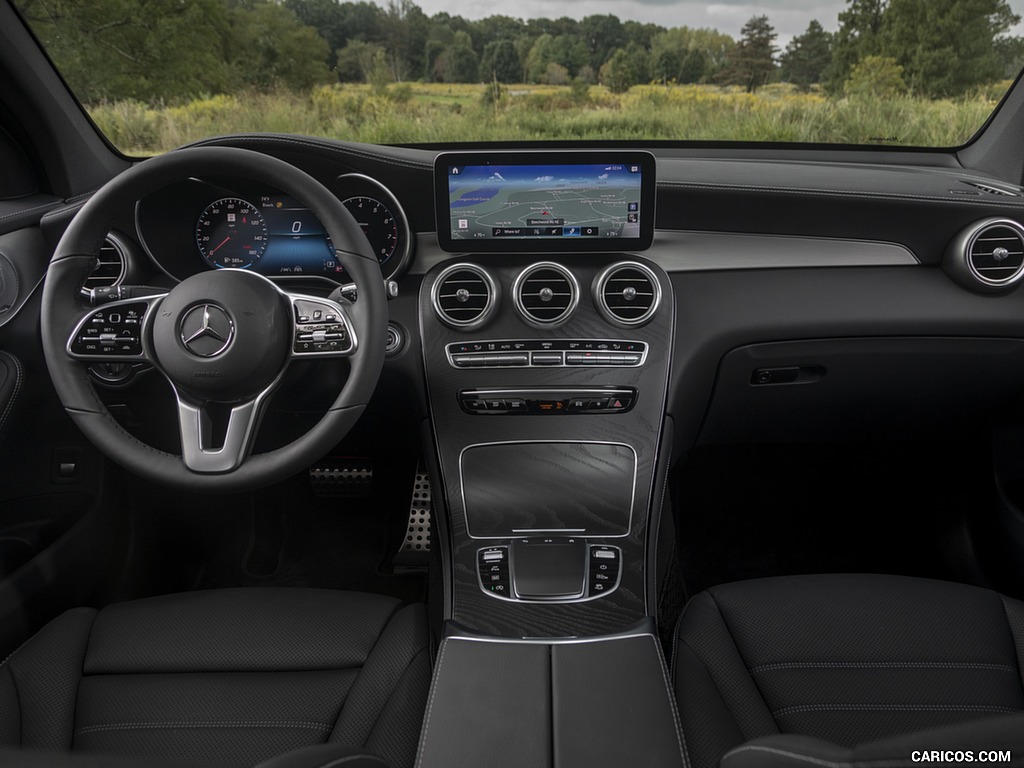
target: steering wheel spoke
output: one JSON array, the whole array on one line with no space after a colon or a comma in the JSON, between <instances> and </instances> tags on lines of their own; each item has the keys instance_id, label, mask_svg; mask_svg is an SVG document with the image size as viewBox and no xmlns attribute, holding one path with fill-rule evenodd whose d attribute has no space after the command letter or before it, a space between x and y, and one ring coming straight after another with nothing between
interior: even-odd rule
<instances>
[{"instance_id":1,"label":"steering wheel spoke","mask_svg":"<svg viewBox=\"0 0 1024 768\"><path fill-rule=\"evenodd\" d=\"M175 390L182 448L182 459L187 468L193 472L203 474L214 474L230 472L240 467L249 455L264 411L265 404L276 385L276 382L253 398L243 402L228 405L211 402L194 402Z\"/></svg>"},{"instance_id":2,"label":"steering wheel spoke","mask_svg":"<svg viewBox=\"0 0 1024 768\"><path fill-rule=\"evenodd\" d=\"M88 310L75 325L74 330L67 341L65 351L70 358L91 363L106 362L138 363L143 362L151 363L152 359L146 337L156 309L166 294L156 295L113 302Z\"/></svg>"},{"instance_id":3,"label":"steering wheel spoke","mask_svg":"<svg viewBox=\"0 0 1024 768\"><path fill-rule=\"evenodd\" d=\"M350 357L356 352L358 345L355 329L343 305L339 301L301 294L286 293L292 307L293 323L293 341L290 355L294 358L323 357Z\"/></svg>"}]
</instances>

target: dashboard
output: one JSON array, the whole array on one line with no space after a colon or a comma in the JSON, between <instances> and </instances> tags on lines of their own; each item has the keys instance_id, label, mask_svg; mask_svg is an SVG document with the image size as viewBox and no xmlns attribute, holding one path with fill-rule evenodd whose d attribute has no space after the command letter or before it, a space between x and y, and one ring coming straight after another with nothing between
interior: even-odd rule
<instances>
[{"instance_id":1,"label":"dashboard","mask_svg":"<svg viewBox=\"0 0 1024 768\"><path fill-rule=\"evenodd\" d=\"M423 379L423 354L439 355L445 367L457 348L508 342L543 343L644 341L608 319L594 284L609 265L637 261L654 271L675 331L647 354L667 352L670 371L664 411L673 421L676 454L701 445L761 441L858 439L883 435L903 439L982 420L1016 395L1017 358L1008 351L1024 334L1024 294L1014 289L1022 274L1018 255L1002 261L978 250L994 236L1023 239L1024 195L1002 182L996 195L991 177L967 171L943 154L869 155L838 158L835 153L807 151L791 158L778 154L657 148L654 198L637 213L654 212L651 246L571 254L549 240L508 237L497 251L467 241L446 252L439 244L435 164L442 152L431 148L385 147L292 136L262 136L212 138L199 144L237 146L277 156L313 175L349 207L367 234L385 277L398 282L398 297L388 303L393 331L382 385L391 392L382 407L425 418L432 398ZM270 180L194 178L152 193L111 224L128 264L117 278L126 284L167 285L205 270L245 265L277 280L309 279L303 290L328 294L348 280L332 259L324 231L301 203L283 196ZM465 264L494 282L486 312L463 327L439 318L430 289L441 270ZM530 265L551 263L579 285L573 312L550 324L525 315L514 282ZM43 218L43 235L55 242L75 209L56 207ZM585 369L595 388L613 388L622 383L600 364ZM425 337L422 312L445 329L441 348ZM235 239L240 215L255 213L246 246ZM492 376L490 365L472 366L472 359L462 375ZM847 403L869 403L855 420L845 416ZM455 391L445 401L463 413Z\"/></svg>"}]
</instances>

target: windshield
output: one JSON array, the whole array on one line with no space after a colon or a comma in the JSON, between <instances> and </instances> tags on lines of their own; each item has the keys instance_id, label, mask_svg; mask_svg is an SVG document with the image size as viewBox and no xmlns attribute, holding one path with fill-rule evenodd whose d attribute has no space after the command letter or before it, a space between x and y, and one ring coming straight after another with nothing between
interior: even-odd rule
<instances>
[{"instance_id":1,"label":"windshield","mask_svg":"<svg viewBox=\"0 0 1024 768\"><path fill-rule=\"evenodd\" d=\"M310 0L14 0L72 90L110 141L125 154L152 154L213 135L263 131L296 133L374 143L594 140L785 142L937 147L962 146L985 123L1024 62L1018 0L777 0L705 3L688 0L570 0L553 4L536 0L491 0L469 5L459 0L388 0L384 3Z\"/></svg>"}]
</instances>

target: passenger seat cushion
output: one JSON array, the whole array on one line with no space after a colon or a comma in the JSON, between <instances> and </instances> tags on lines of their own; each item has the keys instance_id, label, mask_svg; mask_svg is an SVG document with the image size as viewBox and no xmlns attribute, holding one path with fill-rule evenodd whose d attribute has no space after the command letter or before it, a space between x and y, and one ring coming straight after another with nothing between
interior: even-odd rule
<instances>
[{"instance_id":1,"label":"passenger seat cushion","mask_svg":"<svg viewBox=\"0 0 1024 768\"><path fill-rule=\"evenodd\" d=\"M1024 753L1024 715L1017 714L963 723L943 728L919 731L847 748L811 737L790 734L769 736L747 742L724 755L720 764L721 768L806 768L810 764L822 768L891 768L921 764L962 766L967 763L979 760L983 752L990 762L992 752L1009 752L1012 756ZM973 753L973 761L961 756L968 752Z\"/></svg>"},{"instance_id":2,"label":"passenger seat cushion","mask_svg":"<svg viewBox=\"0 0 1024 768\"><path fill-rule=\"evenodd\" d=\"M778 733L802 734L846 747L914 731L1024 710L1024 688L1020 669L1024 605L987 590L964 585L900 577L864 575L824 575L763 579L715 587L691 599L677 626L673 671L681 716L696 768L712 767L727 750L749 740Z\"/></svg>"},{"instance_id":3,"label":"passenger seat cushion","mask_svg":"<svg viewBox=\"0 0 1024 768\"><path fill-rule=\"evenodd\" d=\"M428 636L423 606L402 607L398 600L382 596L311 589L233 589L165 596L111 606L98 613L85 609L64 614L12 656L0 672L0 745L126 755L143 755L250 765L288 751L329 741L366 750L376 747L397 767L412 765L430 678ZM20 722L18 739L8 722Z\"/></svg>"}]
</instances>

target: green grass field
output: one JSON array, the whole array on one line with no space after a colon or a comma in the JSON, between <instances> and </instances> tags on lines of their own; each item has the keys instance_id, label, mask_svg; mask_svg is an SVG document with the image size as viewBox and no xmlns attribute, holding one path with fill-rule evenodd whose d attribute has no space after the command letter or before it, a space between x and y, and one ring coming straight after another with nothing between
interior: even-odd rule
<instances>
[{"instance_id":1,"label":"green grass field","mask_svg":"<svg viewBox=\"0 0 1024 768\"><path fill-rule=\"evenodd\" d=\"M403 83L376 90L361 84L324 86L304 95L288 92L221 95L173 106L154 106L128 101L90 106L89 113L114 144L128 155L149 155L212 135L243 132L287 132L374 143L625 139L811 142L949 147L963 144L982 126L1005 89L997 85L968 99L935 101L907 96L883 100L829 99L817 93L800 93L788 85L771 85L750 95L737 88L689 85L640 85L623 94L612 94L602 86L591 86L586 93L564 86L515 85L504 87L500 99L485 99L486 85Z\"/></svg>"}]
</instances>

